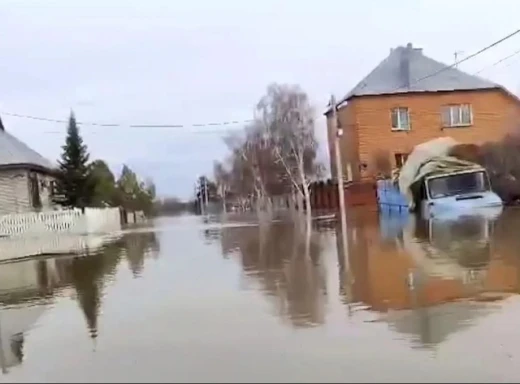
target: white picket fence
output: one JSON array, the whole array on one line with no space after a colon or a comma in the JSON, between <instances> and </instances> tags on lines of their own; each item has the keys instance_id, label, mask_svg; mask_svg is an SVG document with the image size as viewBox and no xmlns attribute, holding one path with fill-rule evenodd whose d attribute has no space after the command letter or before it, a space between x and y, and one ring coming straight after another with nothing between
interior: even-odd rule
<instances>
[{"instance_id":1,"label":"white picket fence","mask_svg":"<svg viewBox=\"0 0 520 384\"><path fill-rule=\"evenodd\" d=\"M120 231L115 233L102 235L98 234L83 235L63 234L29 237L6 237L0 238L0 262L42 255L74 254L79 255L94 253L107 244L117 240L123 235Z\"/></svg>"},{"instance_id":2,"label":"white picket fence","mask_svg":"<svg viewBox=\"0 0 520 384\"><path fill-rule=\"evenodd\" d=\"M63 234L75 235L104 234L121 231L121 224L119 208L88 208L83 212L78 209L37 212L17 213L9 214L0 216L0 236L17 237L28 237Z\"/></svg>"}]
</instances>

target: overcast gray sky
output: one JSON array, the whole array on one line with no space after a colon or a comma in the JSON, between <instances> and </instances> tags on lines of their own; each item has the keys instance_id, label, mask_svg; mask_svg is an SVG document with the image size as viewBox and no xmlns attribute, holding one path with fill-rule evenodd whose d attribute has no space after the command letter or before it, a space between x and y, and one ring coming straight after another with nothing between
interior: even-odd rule
<instances>
[{"instance_id":1,"label":"overcast gray sky","mask_svg":"<svg viewBox=\"0 0 520 384\"><path fill-rule=\"evenodd\" d=\"M197 174L211 173L213 160L223 158L227 153L216 127L193 127L189 125L234 120L242 121L251 118L254 105L270 82L300 83L321 111L333 91L340 98L389 53L390 48L410 42L423 49L426 55L451 64L456 50L468 55L519 28L520 1L412 0L319 1L265 0L258 2L233 0L147 1L49 0L0 0L0 113L8 130L50 159L57 159L64 137L65 125L6 116L9 112L64 120L73 108L79 120L124 124L186 124L187 128L159 129L82 127L82 132L94 158L105 158L117 173L124 162L142 175L154 178L160 194L190 197ZM520 86L520 54L495 66L491 64L520 49L520 35L461 65L469 74L486 68L480 75L501 83L517 94ZM328 162L324 121L321 117L316 132L322 143L321 158Z\"/></svg>"}]
</instances>

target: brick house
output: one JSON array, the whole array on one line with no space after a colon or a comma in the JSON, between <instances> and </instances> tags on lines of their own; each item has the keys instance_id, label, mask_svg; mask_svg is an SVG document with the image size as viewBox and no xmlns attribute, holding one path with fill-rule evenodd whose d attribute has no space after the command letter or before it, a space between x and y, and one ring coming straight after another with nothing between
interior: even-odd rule
<instances>
[{"instance_id":1,"label":"brick house","mask_svg":"<svg viewBox=\"0 0 520 384\"><path fill-rule=\"evenodd\" d=\"M354 181L372 177L375 173L375 159L378 153L389 157L393 167L400 166L416 144L441 136L450 136L462 143L480 143L499 140L511 127L511 123L520 111L520 101L502 86L481 78L467 74L455 68L436 61L424 55L422 50L409 44L405 47L400 46L391 50L389 55L345 96L338 103L338 121L344 132L341 142L343 168L346 179ZM331 131L331 115L330 108L326 111L331 171L334 178L336 173L334 146L335 132Z\"/></svg>"},{"instance_id":2,"label":"brick house","mask_svg":"<svg viewBox=\"0 0 520 384\"><path fill-rule=\"evenodd\" d=\"M0 215L10 213L36 211L48 209L52 209L52 203L51 194L53 182L53 165L46 159L9 133L5 129L0 120Z\"/></svg>"}]
</instances>

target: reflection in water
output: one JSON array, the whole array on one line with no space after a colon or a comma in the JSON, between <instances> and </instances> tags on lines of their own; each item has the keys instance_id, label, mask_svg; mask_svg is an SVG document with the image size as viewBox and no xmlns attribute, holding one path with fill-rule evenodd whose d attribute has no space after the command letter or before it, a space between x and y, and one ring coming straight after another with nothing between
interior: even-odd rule
<instances>
[{"instance_id":1,"label":"reflection in water","mask_svg":"<svg viewBox=\"0 0 520 384\"><path fill-rule=\"evenodd\" d=\"M414 217L392 217L366 210L349 212L346 244L342 245L336 222L319 223L308 239L294 223L275 223L259 226L248 220L229 221L224 225L194 217L164 219L160 225L162 256L154 263L160 248L154 232L133 233L106 247L103 252L83 257L66 256L0 265L0 361L2 369L10 373L2 379L17 381L30 378L106 381L156 381L173 380L234 382L253 381L287 382L306 381L415 381L427 375L433 379L477 379L517 378L516 366L494 351L510 340L509 350L515 351L516 328L503 314L515 318L520 301L503 299L520 291L519 237L512 229L520 225L520 212L508 210L496 221L477 216L448 220L421 221ZM67 297L75 297L72 309L80 308L79 333L72 318L66 318L70 303ZM431 349L442 352L443 359L431 360ZM91 359L92 348L100 338L104 342ZM475 359L492 363L474 366ZM58 320L72 325L64 330ZM266 302L271 313L262 310ZM479 348L484 342L493 348ZM71 346L70 340L78 341L78 346ZM237 288L237 275L243 284ZM53 316L40 317L46 311Z\"/></svg>"},{"instance_id":2,"label":"reflection in water","mask_svg":"<svg viewBox=\"0 0 520 384\"><path fill-rule=\"evenodd\" d=\"M306 255L306 238L294 223L273 223L269 225L257 226L231 226L222 228L221 241L224 255L235 254L239 260L243 270L247 277L260 284L260 288L275 304L277 312L290 320L293 325L301 327L313 326L324 322L324 308L326 301L327 290L324 267L320 255L319 233L315 232L311 235L309 250Z\"/></svg>"},{"instance_id":3,"label":"reflection in water","mask_svg":"<svg viewBox=\"0 0 520 384\"><path fill-rule=\"evenodd\" d=\"M141 276L144 266L144 260L148 257L156 258L159 254L160 250L158 241L157 241L155 233L150 231L151 232L142 232L129 236L124 237L120 246L128 262L130 268L134 277L138 277Z\"/></svg>"},{"instance_id":4,"label":"reflection in water","mask_svg":"<svg viewBox=\"0 0 520 384\"><path fill-rule=\"evenodd\" d=\"M155 257L158 252L158 242L153 232L140 232L126 235L117 241L107 245L95 254L83 256L66 256L47 258L30 259L17 262L0 264L0 302L2 309L0 313L0 361L3 371L22 362L24 356L23 349L25 333L31 329L57 296L69 289L73 289L79 306L83 312L90 337L95 340L98 335L98 318L106 285L109 280L114 274L121 259L126 258L135 277L141 274L145 258L149 256Z\"/></svg>"},{"instance_id":5,"label":"reflection in water","mask_svg":"<svg viewBox=\"0 0 520 384\"><path fill-rule=\"evenodd\" d=\"M393 329L401 333L409 334L423 346L435 345L446 339L448 335L475 323L475 319L488 313L495 308L482 302L501 300L511 293L518 293L520 272L518 260L510 250L515 249L513 242L520 242L511 235L512 221L518 221L518 212L506 211L497 221L477 215L448 220L434 219L426 221L411 215L405 219L364 212L352 216L348 230L348 240L347 253L353 279L352 287L345 287L342 292L350 291L352 295L346 302L358 302L367 305L373 310L380 313ZM338 252L344 251L338 239ZM348 286L345 279L341 279L341 285Z\"/></svg>"}]
</instances>

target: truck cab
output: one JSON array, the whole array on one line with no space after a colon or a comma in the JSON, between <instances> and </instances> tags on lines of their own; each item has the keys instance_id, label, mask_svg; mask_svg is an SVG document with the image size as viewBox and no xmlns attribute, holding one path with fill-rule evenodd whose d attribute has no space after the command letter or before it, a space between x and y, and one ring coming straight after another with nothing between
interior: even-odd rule
<instances>
[{"instance_id":1,"label":"truck cab","mask_svg":"<svg viewBox=\"0 0 520 384\"><path fill-rule=\"evenodd\" d=\"M503 204L499 196L491 190L490 182L486 169L481 169L460 171L443 173L425 177L421 183L418 192L413 194L421 201L416 201L417 205L425 215L427 217L451 215L461 211L471 210L495 212L498 214L501 212Z\"/></svg>"}]
</instances>

